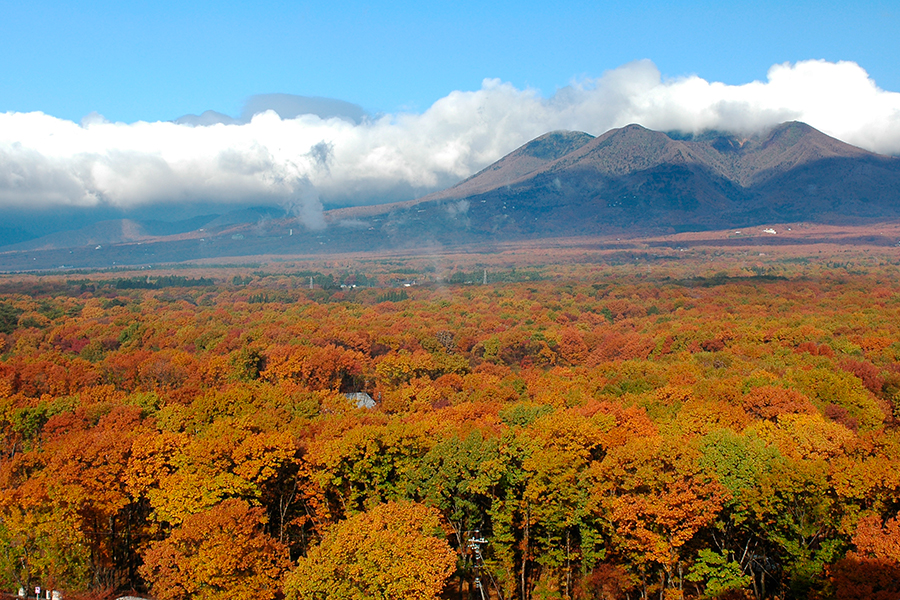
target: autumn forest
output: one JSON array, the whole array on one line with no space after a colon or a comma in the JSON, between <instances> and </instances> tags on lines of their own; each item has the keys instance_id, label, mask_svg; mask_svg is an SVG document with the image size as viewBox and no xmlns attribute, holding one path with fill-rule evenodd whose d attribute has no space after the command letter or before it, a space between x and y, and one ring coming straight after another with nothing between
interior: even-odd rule
<instances>
[{"instance_id":1,"label":"autumn forest","mask_svg":"<svg viewBox=\"0 0 900 600\"><path fill-rule=\"evenodd\" d=\"M752 249L482 254L284 262L148 270L0 276L0 591L60 589L71 599L114 598L126 592L162 600L478 599L529 600L692 598L896 600L900 594L900 262L897 249ZM479 560L471 540L484 539Z\"/></svg>"}]
</instances>

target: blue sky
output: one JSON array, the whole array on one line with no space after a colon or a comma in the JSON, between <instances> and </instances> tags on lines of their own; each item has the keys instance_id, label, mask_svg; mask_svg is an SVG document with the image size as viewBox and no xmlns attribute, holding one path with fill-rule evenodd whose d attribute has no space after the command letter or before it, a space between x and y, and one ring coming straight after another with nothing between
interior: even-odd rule
<instances>
[{"instance_id":1,"label":"blue sky","mask_svg":"<svg viewBox=\"0 0 900 600\"><path fill-rule=\"evenodd\" d=\"M559 7L533 1L371 2L100 1L76 3L0 0L0 209L170 206L195 202L280 204L321 225L321 205L359 204L411 199L456 183L537 136L554 129L582 130L595 135L634 122L653 129L692 132L715 129L751 136L786 120L801 120L834 137L875 152L900 156L900 2L670 2L656 1L568 2ZM226 117L170 121L213 110Z\"/></svg>"},{"instance_id":2,"label":"blue sky","mask_svg":"<svg viewBox=\"0 0 900 600\"><path fill-rule=\"evenodd\" d=\"M484 78L497 78L521 88L538 88L545 97L577 78L594 77L636 59L651 59L666 78L695 74L707 80L738 84L764 79L771 64L814 59L854 61L864 68L881 88L900 92L900 70L895 59L900 53L900 2L667 2L659 1L565 2L558 8L545 1L368 2L364 1L304 2L167 1L141 2L101 1L81 3L33 0L3 3L0 28L0 111L40 111L76 122L94 110L112 121L167 120L211 109L236 117L246 98L254 94L277 93L333 97L356 103L371 113L420 112L453 90L477 90Z\"/></svg>"}]
</instances>

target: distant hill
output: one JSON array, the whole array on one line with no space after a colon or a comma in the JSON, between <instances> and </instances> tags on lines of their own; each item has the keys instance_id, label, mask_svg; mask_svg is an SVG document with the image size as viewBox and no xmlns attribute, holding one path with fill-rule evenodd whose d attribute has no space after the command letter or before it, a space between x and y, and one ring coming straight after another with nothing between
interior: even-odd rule
<instances>
[{"instance_id":1,"label":"distant hill","mask_svg":"<svg viewBox=\"0 0 900 600\"><path fill-rule=\"evenodd\" d=\"M2 248L7 251L14 250L26 251L33 250L50 250L92 245L98 245L139 241L151 238L151 234L147 232L141 223L127 219L116 219L103 221L69 231L57 232L14 244L7 245Z\"/></svg>"},{"instance_id":2,"label":"distant hill","mask_svg":"<svg viewBox=\"0 0 900 600\"><path fill-rule=\"evenodd\" d=\"M716 131L693 135L653 131L634 124L594 137L584 132L558 131L544 134L451 188L407 202L325 211L327 228L310 232L280 209L255 208L172 223L122 220L92 225L77 232L59 233L0 249L0 269L12 270L56 266L104 266L172 262L215 257L316 254L392 249L419 249L567 236L618 235L643 236L793 222L845 225L900 220L900 159L874 154L830 137L805 124L791 121L756 136L741 137Z\"/></svg>"},{"instance_id":3,"label":"distant hill","mask_svg":"<svg viewBox=\"0 0 900 600\"><path fill-rule=\"evenodd\" d=\"M22 251L66 249L87 246L151 242L158 242L162 239L176 239L212 237L228 229L245 225L258 225L274 219L284 219L286 214L284 209L268 207L255 207L230 211L222 215L213 214L203 215L176 221L171 221L140 219L113 219L101 221L72 230L56 232L16 243L0 244L2 251Z\"/></svg>"}]
</instances>

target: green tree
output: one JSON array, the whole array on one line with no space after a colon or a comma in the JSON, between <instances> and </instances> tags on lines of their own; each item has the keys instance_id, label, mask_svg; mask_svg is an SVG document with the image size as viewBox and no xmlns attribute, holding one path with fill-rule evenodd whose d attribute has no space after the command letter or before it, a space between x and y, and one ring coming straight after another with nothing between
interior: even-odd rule
<instances>
[{"instance_id":1,"label":"green tree","mask_svg":"<svg viewBox=\"0 0 900 600\"><path fill-rule=\"evenodd\" d=\"M846 545L840 534L843 511L842 500L832 494L827 481L828 465L824 460L810 461L787 461L775 463L771 471L763 476L758 487L747 491L748 508L754 513L754 521L761 530L761 536L772 548L771 557L783 572L784 583L795 597L806 597L810 590L822 585L825 567L839 557Z\"/></svg>"},{"instance_id":2,"label":"green tree","mask_svg":"<svg viewBox=\"0 0 900 600\"><path fill-rule=\"evenodd\" d=\"M699 465L723 485L730 492L723 509L714 524L717 533L713 536L715 550L703 550L688 580L696 582L707 581L707 595L715 595L709 585L723 592L726 581L736 582L738 578L731 570L734 563L740 567L740 576L749 576L745 585L751 585L757 597L764 596L768 581L781 575L770 555L772 548L763 535L764 529L757 520L759 513L754 507L754 498L758 498L763 476L767 477L784 459L776 448L768 446L753 433L738 434L726 429L719 429L708 434L701 440Z\"/></svg>"},{"instance_id":3,"label":"green tree","mask_svg":"<svg viewBox=\"0 0 900 600\"><path fill-rule=\"evenodd\" d=\"M90 550L88 541L79 527L77 517L61 510L48 507L33 507L29 510L24 510L18 506L6 506L0 513L0 584L5 589L25 588L31 590L36 583L71 590L85 590L90 582Z\"/></svg>"},{"instance_id":4,"label":"green tree","mask_svg":"<svg viewBox=\"0 0 900 600\"><path fill-rule=\"evenodd\" d=\"M361 425L344 432L338 437L313 443L309 447L305 460L312 470L314 480L324 491L333 511L337 514L351 514L387 501L409 499L413 490L416 466L434 442L418 426L402 423L386 425Z\"/></svg>"},{"instance_id":5,"label":"green tree","mask_svg":"<svg viewBox=\"0 0 900 600\"><path fill-rule=\"evenodd\" d=\"M20 309L6 303L0 303L0 333L5 334L13 333L17 326L19 316L24 312Z\"/></svg>"},{"instance_id":6,"label":"green tree","mask_svg":"<svg viewBox=\"0 0 900 600\"><path fill-rule=\"evenodd\" d=\"M706 584L704 597L716 598L730 591L744 589L752 583L752 576L744 574L741 565L725 556L709 549L704 549L699 552L698 558L686 578L689 581Z\"/></svg>"}]
</instances>

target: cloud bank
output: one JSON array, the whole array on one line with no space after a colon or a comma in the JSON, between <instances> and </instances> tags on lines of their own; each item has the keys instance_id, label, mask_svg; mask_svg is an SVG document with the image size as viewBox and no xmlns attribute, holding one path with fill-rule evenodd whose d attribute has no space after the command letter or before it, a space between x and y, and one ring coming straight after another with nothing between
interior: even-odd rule
<instances>
[{"instance_id":1,"label":"cloud bank","mask_svg":"<svg viewBox=\"0 0 900 600\"><path fill-rule=\"evenodd\" d=\"M256 97L239 120L213 112L180 122L111 123L94 114L77 123L40 113L0 113L0 208L71 206L109 206L119 208L190 202L282 204L314 228L322 225L320 202L367 203L411 198L452 184L476 172L532 138L554 129L582 130L596 135L635 122L652 129L691 132L715 129L747 134L790 120L801 120L841 140L879 153L900 154L900 94L879 89L863 68L852 62L809 61L771 66L766 80L731 86L693 76L665 79L651 61L638 61L607 72L598 78L577 81L546 98L534 89L520 89L495 79L486 79L478 91L454 91L420 114L397 113L370 118L354 105L318 98L292 103L291 96L273 95ZM280 106L265 110L267 100Z\"/></svg>"}]
</instances>

